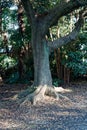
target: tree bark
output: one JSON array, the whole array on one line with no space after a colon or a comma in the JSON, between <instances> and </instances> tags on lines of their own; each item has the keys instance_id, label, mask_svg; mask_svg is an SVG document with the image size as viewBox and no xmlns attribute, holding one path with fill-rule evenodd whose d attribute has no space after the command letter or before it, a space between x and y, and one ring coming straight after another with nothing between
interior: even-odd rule
<instances>
[{"instance_id":1,"label":"tree bark","mask_svg":"<svg viewBox=\"0 0 87 130\"><path fill-rule=\"evenodd\" d=\"M41 35L41 30L39 26L39 23L37 27L33 29L32 34L32 46L33 50L34 64L34 85L37 86L44 86L42 85L52 86L52 79L50 70L49 61L49 46L48 48L47 43L45 39L45 37L44 39Z\"/></svg>"},{"instance_id":2,"label":"tree bark","mask_svg":"<svg viewBox=\"0 0 87 130\"><path fill-rule=\"evenodd\" d=\"M34 93L27 96L27 99L30 99L32 103L36 104L35 103L39 100L41 100L43 99L45 94L52 96L58 99L57 93L55 91L52 87L52 83L52 79L50 70L49 61L49 48L58 48L62 46L63 45L65 45L70 42L76 39L77 36L79 32L81 27L83 24L83 18L81 17L77 23L76 28L68 35L62 38L59 38L59 40L56 40L52 42L46 42L45 36L51 26L55 25L55 23L57 23L60 17L61 17L86 4L87 6L87 2L85 0L81 6L81 2L84 0L80 0L80 4L77 0L75 1L71 0L68 2L61 3L55 6L51 11L49 9L49 13L46 16L42 17L40 17L36 16L36 14L35 10L34 10L30 0L21 0L26 12L28 18L30 22L32 30L32 45L34 61L34 86L37 86L37 88ZM51 87L47 87L50 86L51 86Z\"/></svg>"},{"instance_id":3,"label":"tree bark","mask_svg":"<svg viewBox=\"0 0 87 130\"><path fill-rule=\"evenodd\" d=\"M51 96L57 99L59 99L59 97L57 93L53 87L52 84L52 80L50 68L49 63L49 47L47 46L47 42L45 38L44 39L41 32L41 28L39 24L35 24L34 27L33 29L32 27L32 46L33 50L34 66L34 82L33 86L38 88L31 94L30 95L26 95L26 98L24 98L24 102L22 103L24 103L28 100L30 100L32 104L36 104L40 99L40 101L44 100L44 96L47 95Z\"/></svg>"}]
</instances>

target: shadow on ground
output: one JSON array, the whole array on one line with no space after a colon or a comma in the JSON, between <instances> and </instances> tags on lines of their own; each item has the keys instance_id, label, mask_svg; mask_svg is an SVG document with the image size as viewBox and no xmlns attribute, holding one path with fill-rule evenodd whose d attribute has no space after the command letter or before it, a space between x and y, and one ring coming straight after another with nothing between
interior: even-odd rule
<instances>
[{"instance_id":1,"label":"shadow on ground","mask_svg":"<svg viewBox=\"0 0 87 130\"><path fill-rule=\"evenodd\" d=\"M22 90L26 88L27 88L27 86L19 85L1 85L0 88L0 130L87 130L87 84L75 84L67 87L73 91L62 93L67 96L70 100L65 99L61 99L58 101L57 101L52 98L46 97L46 99L42 102L38 103L37 105L33 106L28 102L25 104L21 106L19 106L19 103L14 100L13 99L14 95L18 93Z\"/></svg>"}]
</instances>

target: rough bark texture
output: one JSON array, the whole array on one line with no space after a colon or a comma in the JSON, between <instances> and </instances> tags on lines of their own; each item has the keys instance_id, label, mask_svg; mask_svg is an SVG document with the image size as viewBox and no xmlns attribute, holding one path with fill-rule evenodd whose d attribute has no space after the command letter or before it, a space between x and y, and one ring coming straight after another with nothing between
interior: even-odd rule
<instances>
[{"instance_id":1,"label":"rough bark texture","mask_svg":"<svg viewBox=\"0 0 87 130\"><path fill-rule=\"evenodd\" d=\"M26 93L26 90L19 95L18 97L20 100L21 105L22 105L29 101L31 102L31 104L35 105L36 103L40 101L44 101L45 97L45 96L49 96L55 98L57 100L59 100L59 96L63 98L67 98L66 97L58 94L58 90L60 93L61 89L60 88L56 90L56 89L52 87L49 87L46 85L42 86L38 86L36 90L32 93L30 94L29 95L27 91Z\"/></svg>"},{"instance_id":2,"label":"rough bark texture","mask_svg":"<svg viewBox=\"0 0 87 130\"><path fill-rule=\"evenodd\" d=\"M55 49L62 46L68 44L66 43L70 43L76 40L77 37L82 26L83 26L84 20L83 16L81 15L79 19L76 24L76 26L72 32L65 36L53 41L54 42L48 42L48 46L54 48Z\"/></svg>"},{"instance_id":3,"label":"rough bark texture","mask_svg":"<svg viewBox=\"0 0 87 130\"><path fill-rule=\"evenodd\" d=\"M87 1L82 0L78 1L71 0L68 2L60 2L60 4L56 5L53 9L49 11L48 15L47 15L43 17L36 17L35 10L34 12L33 7L30 1L31 0L21 0L25 10L28 18L30 21L32 29L32 46L33 50L34 64L34 86L36 86L38 87L34 93L30 95L27 96L27 99L30 99L32 103L36 104L35 103L39 100L41 100L43 99L45 94L51 96L53 96L58 99L57 93L56 92L52 87L52 81L50 69L49 64L49 47L56 48L60 47L61 46L70 42L76 38L81 27L83 23L83 20L81 16L80 22L79 20L78 23L75 28L70 35L63 37L65 38L60 38L60 39L53 42L48 42L48 45L45 39L45 36L49 28L57 22L59 18L63 16L80 7L87 5Z\"/></svg>"},{"instance_id":4,"label":"rough bark texture","mask_svg":"<svg viewBox=\"0 0 87 130\"><path fill-rule=\"evenodd\" d=\"M41 28L39 24L38 23L38 27L37 25L33 30L32 35L32 45L33 49L34 65L34 85L36 86L45 85L52 86L52 81L50 69L49 62L49 47L47 45L46 40L42 38L41 33L41 29L39 28Z\"/></svg>"}]
</instances>

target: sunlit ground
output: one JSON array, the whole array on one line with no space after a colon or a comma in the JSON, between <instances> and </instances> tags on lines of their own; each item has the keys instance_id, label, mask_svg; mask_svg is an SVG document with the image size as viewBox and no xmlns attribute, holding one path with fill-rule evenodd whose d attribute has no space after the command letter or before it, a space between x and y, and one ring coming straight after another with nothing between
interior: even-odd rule
<instances>
[{"instance_id":1,"label":"sunlit ground","mask_svg":"<svg viewBox=\"0 0 87 130\"><path fill-rule=\"evenodd\" d=\"M63 96L67 96L69 98L67 99L60 98L59 102L52 98L46 97L45 100L39 103L38 103L34 106L31 105L30 102L28 102L23 105L19 106L18 102L16 102L16 98L12 98L21 90L19 89L15 89L15 86L11 86L12 89L11 89L4 91L5 93L10 95L4 95L4 93L0 102L0 130L87 130L87 84L82 86L77 84L69 87L66 87L66 89L61 88L63 87L58 88L60 89L56 88L60 94L63 94ZM1 90L0 92L1 94ZM9 93L6 93L7 92Z\"/></svg>"}]
</instances>

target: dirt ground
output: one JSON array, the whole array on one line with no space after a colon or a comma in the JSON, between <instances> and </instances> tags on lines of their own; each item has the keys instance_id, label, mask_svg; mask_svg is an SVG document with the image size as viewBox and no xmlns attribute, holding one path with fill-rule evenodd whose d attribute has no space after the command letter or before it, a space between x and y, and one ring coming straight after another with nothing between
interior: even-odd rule
<instances>
[{"instance_id":1,"label":"dirt ground","mask_svg":"<svg viewBox=\"0 0 87 130\"><path fill-rule=\"evenodd\" d=\"M26 104L19 106L19 104L15 99L15 95L27 87L27 85L4 85L0 85L0 130L87 130L87 83L74 83L69 86L66 86L65 91L59 92L62 94L68 97L69 99L70 100L66 99L60 98L59 102L52 98L46 97L45 100L39 103L38 103L34 106L29 103L31 102L27 102Z\"/></svg>"}]
</instances>

